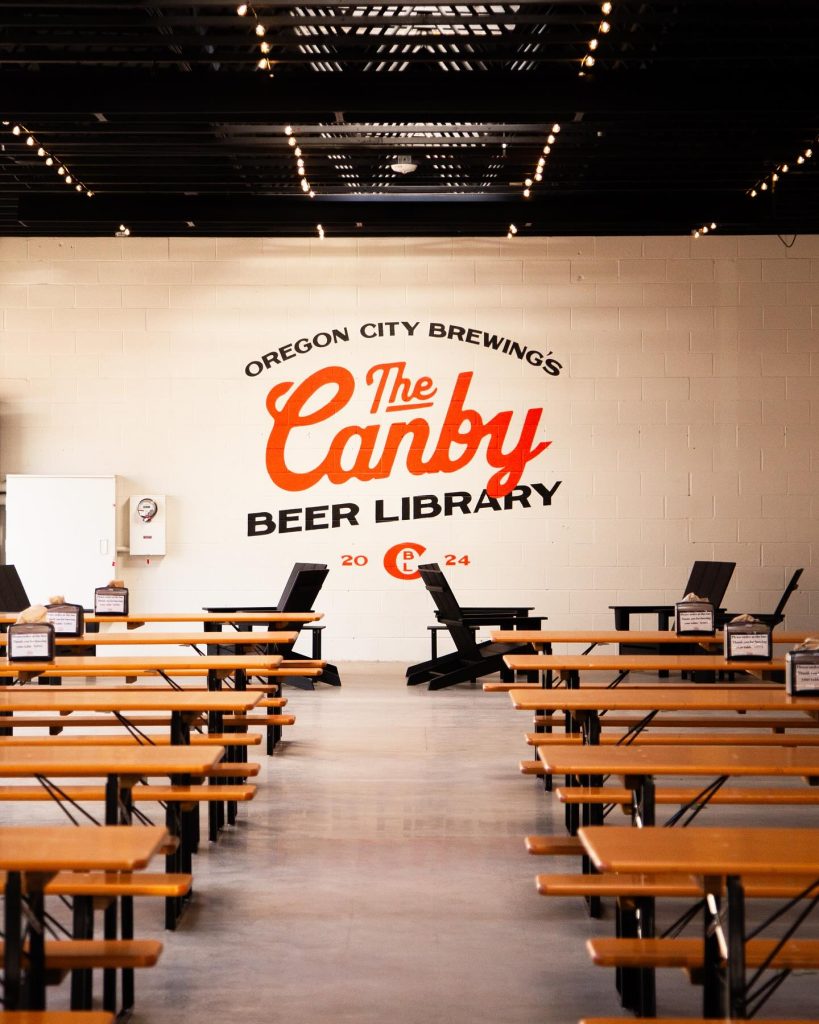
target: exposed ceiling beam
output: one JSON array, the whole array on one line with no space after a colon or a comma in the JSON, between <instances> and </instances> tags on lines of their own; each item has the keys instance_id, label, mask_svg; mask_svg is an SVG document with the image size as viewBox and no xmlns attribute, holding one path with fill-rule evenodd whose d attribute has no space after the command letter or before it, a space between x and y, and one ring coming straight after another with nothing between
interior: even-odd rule
<instances>
[{"instance_id":1,"label":"exposed ceiling beam","mask_svg":"<svg viewBox=\"0 0 819 1024\"><path fill-rule=\"evenodd\" d=\"M796 73L769 78L761 88L750 90L747 81L724 69L687 79L681 89L680 73L623 70L581 79L572 71L449 73L444 86L440 75L355 73L301 76L296 80L283 75L163 72L83 68L29 72L3 71L2 116L33 119L37 115L76 115L82 111L102 111L107 115L138 113L159 116L209 113L214 120L227 115L263 115L268 121L334 120L334 111L344 111L347 119L394 120L401 118L460 122L474 118L547 119L572 116L578 111L619 115L684 111L706 115L756 112L757 116L788 110L791 117L802 113L809 128L819 120L819 108L814 77Z\"/></svg>"}]
</instances>

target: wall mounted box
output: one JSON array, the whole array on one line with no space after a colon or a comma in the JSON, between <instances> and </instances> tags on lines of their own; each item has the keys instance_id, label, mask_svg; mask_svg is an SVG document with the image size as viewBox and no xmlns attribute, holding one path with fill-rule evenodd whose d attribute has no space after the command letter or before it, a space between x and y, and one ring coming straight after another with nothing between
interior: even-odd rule
<instances>
[{"instance_id":1,"label":"wall mounted box","mask_svg":"<svg viewBox=\"0 0 819 1024\"><path fill-rule=\"evenodd\" d=\"M786 689L788 694L793 697L804 696L819 696L819 650L795 650L786 653Z\"/></svg>"},{"instance_id":2,"label":"wall mounted box","mask_svg":"<svg viewBox=\"0 0 819 1024\"><path fill-rule=\"evenodd\" d=\"M96 615L110 615L115 616L128 615L129 609L128 588L108 586L95 589L94 600L94 611Z\"/></svg>"},{"instance_id":3,"label":"wall mounted box","mask_svg":"<svg viewBox=\"0 0 819 1024\"><path fill-rule=\"evenodd\" d=\"M133 556L159 556L166 554L166 499L165 495L149 494L140 494L129 497L129 553Z\"/></svg>"},{"instance_id":4,"label":"wall mounted box","mask_svg":"<svg viewBox=\"0 0 819 1024\"><path fill-rule=\"evenodd\" d=\"M683 601L676 604L675 609L675 631L677 636L713 636L715 632L715 614L713 605L708 601Z\"/></svg>"},{"instance_id":5,"label":"wall mounted box","mask_svg":"<svg viewBox=\"0 0 819 1024\"><path fill-rule=\"evenodd\" d=\"M81 637L84 632L84 610L81 605L66 603L46 605L47 611L47 620L54 628L55 636L72 637Z\"/></svg>"},{"instance_id":6,"label":"wall mounted box","mask_svg":"<svg viewBox=\"0 0 819 1024\"><path fill-rule=\"evenodd\" d=\"M7 658L10 663L31 661L44 662L53 662L55 655L55 631L53 626L45 621L38 623L23 623L9 625L7 633Z\"/></svg>"},{"instance_id":7,"label":"wall mounted box","mask_svg":"<svg viewBox=\"0 0 819 1024\"><path fill-rule=\"evenodd\" d=\"M724 641L723 652L726 660L754 660L767 661L771 660L773 654L771 628L764 623L760 622L751 623L728 623L724 628Z\"/></svg>"}]
</instances>

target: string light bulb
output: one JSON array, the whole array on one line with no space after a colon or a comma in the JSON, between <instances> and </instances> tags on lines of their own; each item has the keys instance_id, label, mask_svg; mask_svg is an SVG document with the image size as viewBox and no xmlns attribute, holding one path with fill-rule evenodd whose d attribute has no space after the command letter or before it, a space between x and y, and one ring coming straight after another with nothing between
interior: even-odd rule
<instances>
[{"instance_id":1,"label":"string light bulb","mask_svg":"<svg viewBox=\"0 0 819 1024\"><path fill-rule=\"evenodd\" d=\"M756 197L758 191L766 191L775 189L777 184L781 179L781 175L789 173L792 169L791 163L784 162L778 165L761 179L756 182L752 188L746 190L746 195L752 198ZM799 167L803 166L807 160L812 157L813 153L812 148L808 147L794 157L793 164Z\"/></svg>"},{"instance_id":2,"label":"string light bulb","mask_svg":"<svg viewBox=\"0 0 819 1024\"><path fill-rule=\"evenodd\" d=\"M319 239L324 239L325 235L325 232L321 224L317 224L317 231Z\"/></svg>"},{"instance_id":3,"label":"string light bulb","mask_svg":"<svg viewBox=\"0 0 819 1024\"><path fill-rule=\"evenodd\" d=\"M44 161L46 167L53 167L56 162L58 175L68 184L74 184L77 191L81 192L86 191L90 196L94 194L69 170L67 166L55 160L42 144L40 144L34 134L29 131L24 125L11 123L10 121L4 120L1 125L10 129L12 135L18 138L25 136L25 146L33 151L36 147L36 155Z\"/></svg>"},{"instance_id":4,"label":"string light bulb","mask_svg":"<svg viewBox=\"0 0 819 1024\"><path fill-rule=\"evenodd\" d=\"M237 6L236 13L241 17L252 16L254 23L254 33L259 42L260 57L256 63L256 68L260 70L266 70L272 74L274 61L270 59L271 44L264 40L267 30L265 25L261 20L257 11L252 5L243 3Z\"/></svg>"},{"instance_id":5,"label":"string light bulb","mask_svg":"<svg viewBox=\"0 0 819 1024\"><path fill-rule=\"evenodd\" d=\"M292 125L285 125L283 130L289 146L293 150L293 154L295 158L296 170L302 192L313 198L315 195L306 173L306 166L301 147L300 147Z\"/></svg>"}]
</instances>

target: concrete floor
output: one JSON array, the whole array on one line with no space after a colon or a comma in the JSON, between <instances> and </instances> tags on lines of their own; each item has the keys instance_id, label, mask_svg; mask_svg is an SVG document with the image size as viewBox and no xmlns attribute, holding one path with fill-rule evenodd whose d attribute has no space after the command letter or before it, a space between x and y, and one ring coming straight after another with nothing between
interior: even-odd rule
<instances>
[{"instance_id":1,"label":"concrete floor","mask_svg":"<svg viewBox=\"0 0 819 1024\"><path fill-rule=\"evenodd\" d=\"M239 824L195 858L196 897L176 933L161 933L160 902L140 901L137 934L163 937L166 949L158 967L137 974L137 1024L199 1024L202 1020L262 1024L280 1020L304 1024L532 1024L571 1024L585 1015L620 1015L611 971L591 966L583 946L586 936L612 933L611 911L602 922L589 920L579 899L548 900L535 894L533 879L537 870L573 871L577 865L562 858L547 865L525 854L522 839L527 832L563 831L562 811L535 780L518 776L516 763L527 752L521 739L529 717L511 711L506 695L488 695L466 686L436 693L404 686L401 665L358 664L343 666L343 688L285 692L298 719L276 757L257 756L262 762L257 799L241 808ZM658 984L660 1012L696 1016L700 993L675 972L663 972ZM765 1012L787 1016L816 1011L815 977L793 979L774 998ZM58 1008L63 997L56 992L49 1005Z\"/></svg>"}]
</instances>

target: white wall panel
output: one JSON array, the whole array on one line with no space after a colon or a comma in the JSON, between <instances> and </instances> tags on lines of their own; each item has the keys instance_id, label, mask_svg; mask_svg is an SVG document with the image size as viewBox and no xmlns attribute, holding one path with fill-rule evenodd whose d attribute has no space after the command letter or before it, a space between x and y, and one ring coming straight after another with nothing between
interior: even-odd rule
<instances>
[{"instance_id":1,"label":"white wall panel","mask_svg":"<svg viewBox=\"0 0 819 1024\"><path fill-rule=\"evenodd\" d=\"M422 559L456 558L448 573L466 603L529 599L556 625L608 624L610 602L671 600L681 589L694 558L735 558L740 564L727 599L732 607L772 607L793 567L807 567L788 624L816 626L819 486L818 404L811 381L819 374L819 238L801 235L788 250L775 237L716 237L691 238L415 239L0 239L0 472L58 474L88 471L120 475L120 499L143 490L168 494L169 547L163 560L123 560L135 607L160 609L274 600L294 560L326 561L332 569L319 605L327 612L327 649L335 657L415 658L424 652L430 604L419 581L395 579L382 566L386 550L410 542L426 547ZM375 523L376 500L393 516L404 497L469 492L474 507L491 474L484 440L471 462L452 473L413 475L405 467L406 441L390 476L377 480L319 481L307 491L283 491L265 469L265 449L272 422L264 403L274 384L298 384L325 366L343 366L355 376L356 396L329 421L303 427L288 449L288 459L302 468L320 463L335 432L349 424L387 426L404 414L370 411L373 395L364 378L374 364L405 362L408 377L430 376L438 389L427 415L435 433L458 373L472 372L467 405L486 419L510 410L514 434L528 409L542 409L537 438L553 444L523 468L522 484L561 482L550 504ZM347 502L360 506L358 526L248 537L247 513L299 509ZM555 356L564 368L556 378L516 358L463 341L428 336L431 321L485 331ZM254 378L244 373L247 362L333 328L349 330L350 340L285 358ZM420 324L412 336L399 326L394 336L361 337L363 324L402 320ZM366 558L365 566L343 565L344 556Z\"/></svg>"}]
</instances>

